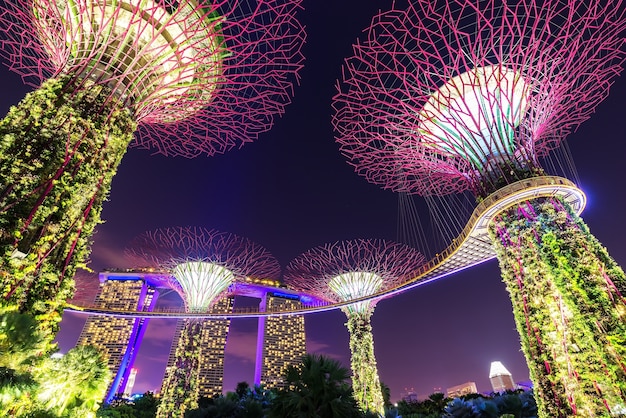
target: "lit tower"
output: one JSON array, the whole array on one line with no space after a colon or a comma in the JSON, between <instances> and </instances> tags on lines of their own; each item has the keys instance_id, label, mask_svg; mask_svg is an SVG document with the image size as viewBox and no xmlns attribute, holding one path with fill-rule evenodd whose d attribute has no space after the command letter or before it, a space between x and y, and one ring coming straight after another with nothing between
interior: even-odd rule
<instances>
[{"instance_id":1,"label":"lit tower","mask_svg":"<svg viewBox=\"0 0 626 418\"><path fill-rule=\"evenodd\" d=\"M96 347L104 354L112 379L105 394L103 394L104 400L107 404L123 392L149 323L149 318L120 317L101 315L88 316L76 345L91 345ZM93 304L99 308L114 310L129 310L149 312L153 310L156 305L159 294L158 288L164 283L163 274L137 271L131 272L107 272L99 273L99 290ZM76 280L78 293L85 279L83 274L79 273Z\"/></svg>"},{"instance_id":2,"label":"lit tower","mask_svg":"<svg viewBox=\"0 0 626 418\"><path fill-rule=\"evenodd\" d=\"M298 290L331 302L341 302L368 296L395 287L410 278L424 261L424 257L415 250L405 245L383 240L361 240L343 241L314 248L304 253L290 262L286 269L285 282ZM374 352L371 318L378 298L348 305L342 309L348 318L347 326L350 336L350 342L353 389L359 407L365 411L369 410L384 415L384 405Z\"/></svg>"},{"instance_id":3,"label":"lit tower","mask_svg":"<svg viewBox=\"0 0 626 418\"><path fill-rule=\"evenodd\" d=\"M490 368L489 378L492 386L493 391L497 393L502 392L509 390L515 390L516 386L514 382L511 374L505 366L499 361L495 361L491 363Z\"/></svg>"},{"instance_id":4,"label":"lit tower","mask_svg":"<svg viewBox=\"0 0 626 418\"><path fill-rule=\"evenodd\" d=\"M112 178L129 143L165 155L192 157L203 154L212 155L253 140L271 127L275 116L283 113L302 62L300 49L304 36L301 26L294 17L301 0L186 0L72 0L6 0L0 11L0 54L28 84L36 87L0 123L0 277L3 300L39 314L60 307L71 292L71 279L77 266L87 258L89 238L100 219L101 205L107 195Z\"/></svg>"},{"instance_id":5,"label":"lit tower","mask_svg":"<svg viewBox=\"0 0 626 418\"><path fill-rule=\"evenodd\" d=\"M569 180L548 176L541 165L551 153L571 131L590 116L596 106L608 93L611 79L622 70L625 21L622 1L582 2L571 0L521 0L516 2L455 0L448 1L416 0L404 11L394 10L375 17L364 41L354 46L354 56L346 60L343 85L334 100L334 122L342 152L366 179L391 189L424 195L441 195L469 190L480 200L496 201L505 196L512 197L490 221L490 234L513 305L515 319L543 416L602 416L622 409L626 394L626 281L623 273L567 202L557 196L558 184L577 190ZM516 193L529 196L516 199Z\"/></svg>"},{"instance_id":6,"label":"lit tower","mask_svg":"<svg viewBox=\"0 0 626 418\"><path fill-rule=\"evenodd\" d=\"M170 286L182 297L187 312L198 313L208 312L218 308L222 314L231 306L224 297L229 286L237 280L243 280L248 277L275 279L280 275L280 265L268 251L252 241L232 234L196 227L179 227L161 229L145 233L134 239L127 252L131 257L142 259L162 271L171 272ZM218 377L220 394L223 374L223 359L229 320L186 319L181 329L174 355L173 367L167 369L161 392L161 400L157 415L161 417L182 416L185 410L197 408L197 400L203 387L217 385L205 381L205 372L209 373L209 377Z\"/></svg>"}]
</instances>

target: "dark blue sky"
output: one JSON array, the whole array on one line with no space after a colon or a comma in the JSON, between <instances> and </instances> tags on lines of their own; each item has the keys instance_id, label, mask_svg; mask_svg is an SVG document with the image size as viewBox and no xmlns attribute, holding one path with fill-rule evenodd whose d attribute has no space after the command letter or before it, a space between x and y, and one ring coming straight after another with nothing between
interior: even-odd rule
<instances>
[{"instance_id":1,"label":"dark blue sky","mask_svg":"<svg viewBox=\"0 0 626 418\"><path fill-rule=\"evenodd\" d=\"M368 2L353 0L330 2L305 0L301 17L307 28L308 40L304 50L307 60L292 103L273 128L257 141L223 155L190 160L152 156L146 151L131 149L125 157L113 182L110 200L105 203L102 218L107 222L98 227L94 242L91 267L97 270L128 265L121 252L132 238L145 230L176 225L198 225L230 232L249 238L267 247L283 265L302 252L323 243L356 238L376 238L397 239L398 195L368 183L355 174L338 151L330 122L332 101L343 58L351 54L351 46L378 10L390 8L391 0ZM476 381L479 391L490 391L488 377L490 361L500 360L518 381L529 378L515 329L509 299L500 278L497 263L493 261L379 303L373 317L375 347L381 379L392 389L392 399L397 400L407 388L414 388L420 396L468 381ZM626 98L626 77L618 78L609 97L597 108L597 112L568 139L589 204L582 217L619 263L626 264L623 167L626 154L626 132L623 121ZM343 313L337 311L311 315L306 318L308 350L333 356L349 366L348 336ZM173 321L153 320L138 360L137 390L158 389L173 330ZM232 390L239 380L253 381L255 320L234 320L227 348L225 390ZM17 77L2 69L3 111L27 92ZM74 345L82 324L79 318L68 317L64 322L60 339L64 351Z\"/></svg>"}]
</instances>

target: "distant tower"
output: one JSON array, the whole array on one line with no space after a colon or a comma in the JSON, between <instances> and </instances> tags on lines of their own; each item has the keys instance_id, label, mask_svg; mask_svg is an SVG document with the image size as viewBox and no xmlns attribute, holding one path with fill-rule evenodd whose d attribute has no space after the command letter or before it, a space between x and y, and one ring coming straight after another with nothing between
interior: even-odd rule
<instances>
[{"instance_id":1,"label":"distant tower","mask_svg":"<svg viewBox=\"0 0 626 418\"><path fill-rule=\"evenodd\" d=\"M126 386L134 362L148 324L148 318L139 318L104 316L88 316L76 345L93 345L99 348L106 356L108 365L113 377L105 398L105 402L111 402L115 395L121 394ZM152 311L157 301L158 293L156 289L161 283L161 277L152 273L144 273L140 272L126 273L105 272L100 274L101 289L95 300L95 306L104 309L139 311Z\"/></svg>"},{"instance_id":2,"label":"distant tower","mask_svg":"<svg viewBox=\"0 0 626 418\"><path fill-rule=\"evenodd\" d=\"M276 117L283 114L302 63L303 26L295 19L301 0L99 0L5 0L0 9L0 53L10 68L37 89L28 95L0 122L0 283L2 301L20 305L21 309L37 314L60 310L72 291L72 280L76 267L88 256L88 244L117 169L129 143L165 155L190 157L217 154L253 140L271 127ZM46 324L52 335L55 323ZM48 317L60 321L60 314Z\"/></svg>"},{"instance_id":3,"label":"distant tower","mask_svg":"<svg viewBox=\"0 0 626 418\"><path fill-rule=\"evenodd\" d=\"M193 227L178 227L161 229L143 234L135 239L127 251L128 255L137 258L171 274L170 286L183 298L187 312L204 313L214 309L220 309L218 301L223 299L229 286L250 276L257 277L277 278L280 273L280 265L268 251L251 241L233 234ZM214 379L210 376L214 371L207 371L208 375L203 377L200 370L206 362L202 359L203 353L223 359L223 354L217 354L217 349L223 353L228 322L220 320L214 323L217 330L216 341L211 341L211 321L199 319L188 319L183 321L174 355L175 359L166 376L162 388L157 417L169 418L173 416L183 416L186 409L196 408L201 387L206 384L207 391ZM204 351L207 344L211 347L208 351ZM229 305L222 308L228 311Z\"/></svg>"},{"instance_id":4,"label":"distant tower","mask_svg":"<svg viewBox=\"0 0 626 418\"><path fill-rule=\"evenodd\" d=\"M324 245L307 251L290 262L286 269L285 282L296 289L332 302L347 301L368 296L393 287L409 279L424 262L424 257L415 250L405 245L381 240L350 240ZM350 343L353 389L357 403L362 410L384 414L383 397L374 354L374 346L371 323L371 319L377 300L369 300L355 303L342 308L348 319L347 326L350 336Z\"/></svg>"},{"instance_id":5,"label":"distant tower","mask_svg":"<svg viewBox=\"0 0 626 418\"><path fill-rule=\"evenodd\" d=\"M453 386L446 389L446 397L451 398L459 397L465 395L469 394L478 393L476 383L471 381L465 383Z\"/></svg>"},{"instance_id":6,"label":"distant tower","mask_svg":"<svg viewBox=\"0 0 626 418\"><path fill-rule=\"evenodd\" d=\"M136 380L136 376L138 371L136 368L131 368L125 387L123 394L124 398L129 398L132 396L132 392Z\"/></svg>"},{"instance_id":7,"label":"distant tower","mask_svg":"<svg viewBox=\"0 0 626 418\"><path fill-rule=\"evenodd\" d=\"M560 174L570 162L555 150L564 144L566 136L589 118L608 93L613 79L621 72L626 53L626 9L622 0L583 1L571 0L411 0L405 10L396 9L376 15L364 39L353 46L354 55L346 60L334 105L336 112L333 120L342 152L356 169L369 180L392 190L428 196L440 196L467 191L494 210L485 223L511 300L516 325L537 398L539 415L554 417L615 415L626 406L626 275L595 237L570 202L584 202L584 194L569 180L547 174ZM611 150L610 141L600 144L590 144ZM609 183L622 184L622 179L607 179Z\"/></svg>"},{"instance_id":8,"label":"distant tower","mask_svg":"<svg viewBox=\"0 0 626 418\"><path fill-rule=\"evenodd\" d=\"M256 360L254 383L263 385L266 389L279 388L284 388L284 373L290 365L294 366L300 363L302 358L306 353L305 327L303 315L293 315L289 316L271 316L259 318L258 326ZM263 296L260 303L260 311L266 312L271 311L291 310L303 307L298 295L282 292L266 292Z\"/></svg>"},{"instance_id":9,"label":"distant tower","mask_svg":"<svg viewBox=\"0 0 626 418\"><path fill-rule=\"evenodd\" d=\"M516 386L514 382L511 374L504 366L500 361L495 361L491 363L489 378L494 392L503 392L509 390L515 390Z\"/></svg>"}]
</instances>

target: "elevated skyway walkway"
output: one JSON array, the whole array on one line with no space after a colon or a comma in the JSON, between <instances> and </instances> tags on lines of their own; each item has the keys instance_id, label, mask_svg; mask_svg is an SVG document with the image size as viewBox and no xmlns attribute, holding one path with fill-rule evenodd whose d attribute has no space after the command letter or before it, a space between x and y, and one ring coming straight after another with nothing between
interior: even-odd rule
<instances>
[{"instance_id":1,"label":"elevated skyway walkway","mask_svg":"<svg viewBox=\"0 0 626 418\"><path fill-rule=\"evenodd\" d=\"M333 304L320 302L306 305L301 308L288 311L259 311L257 307L237 308L230 314L189 313L178 310L156 310L151 312L107 310L91 306L77 306L71 305L65 310L90 315L102 315L122 317L179 318L191 317L212 318L224 318L278 316L304 314L336 309L357 302L374 299L386 298L442 278L494 258L495 254L488 233L489 222L500 212L518 203L538 198L559 196L572 206L578 214L582 213L586 203L586 196L575 184L565 178L553 176L543 176L522 180L503 187L480 202L473 212L464 229L444 251L424 265L415 277L395 288L366 297ZM245 286L238 285L239 290L232 293L245 292ZM296 292L280 288L280 291L296 295Z\"/></svg>"}]
</instances>

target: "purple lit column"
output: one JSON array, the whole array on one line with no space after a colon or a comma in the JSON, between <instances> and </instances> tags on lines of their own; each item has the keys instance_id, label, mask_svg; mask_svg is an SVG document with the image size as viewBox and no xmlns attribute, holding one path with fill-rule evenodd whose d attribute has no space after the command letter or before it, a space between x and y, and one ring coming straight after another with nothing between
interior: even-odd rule
<instances>
[{"instance_id":1,"label":"purple lit column","mask_svg":"<svg viewBox=\"0 0 626 418\"><path fill-rule=\"evenodd\" d=\"M265 334L266 317L263 316L258 318L258 325L257 342L255 366L254 385L261 385L261 380L263 365L263 357ZM267 298L267 293L264 293L261 299L259 306L259 312L266 312Z\"/></svg>"}]
</instances>

